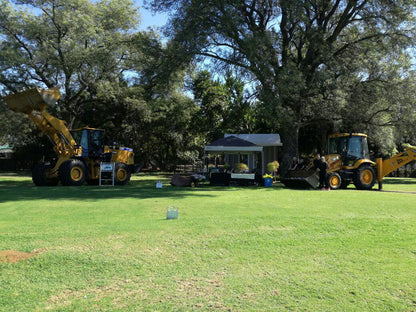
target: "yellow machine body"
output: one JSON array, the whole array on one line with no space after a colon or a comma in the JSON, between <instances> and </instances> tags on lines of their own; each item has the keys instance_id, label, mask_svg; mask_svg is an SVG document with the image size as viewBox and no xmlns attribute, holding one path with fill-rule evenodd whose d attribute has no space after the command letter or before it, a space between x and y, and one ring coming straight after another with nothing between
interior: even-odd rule
<instances>
[{"instance_id":1,"label":"yellow machine body","mask_svg":"<svg viewBox=\"0 0 416 312\"><path fill-rule=\"evenodd\" d=\"M16 112L20 112L24 113L29 114L33 111L38 111L40 112L45 111L48 105L52 105L60 99L61 95L58 88L54 88L46 90L38 88L26 90L19 93L9 95L4 98L10 109Z\"/></svg>"},{"instance_id":2,"label":"yellow machine body","mask_svg":"<svg viewBox=\"0 0 416 312\"><path fill-rule=\"evenodd\" d=\"M382 158L378 158L376 162L377 170L377 180L379 183L379 189L382 189L382 184L383 178L392 172L405 165L413 161L416 161L416 148L407 147L405 151L394 156L388 159L383 160Z\"/></svg>"},{"instance_id":3,"label":"yellow machine body","mask_svg":"<svg viewBox=\"0 0 416 312\"><path fill-rule=\"evenodd\" d=\"M112 162L117 164L116 177L117 184L124 184L128 182L134 163L134 154L132 150L128 148L123 148L117 149L106 146L98 146L99 144L95 144L94 154L92 153L90 144L88 140L90 133L98 134L102 137L103 130L85 127L71 132L67 127L64 121L50 115L46 110L48 105L52 105L59 100L61 95L58 88L47 90L36 88L3 97L5 101L12 111L26 114L35 124L42 133L49 137L53 145L54 151L58 158L52 165L44 163L34 169L33 178L36 185L55 185L59 179L65 185L80 185L85 181L93 183L97 182L99 178L100 161ZM75 132L84 132L78 136L79 142L75 140L73 134Z\"/></svg>"},{"instance_id":4,"label":"yellow machine body","mask_svg":"<svg viewBox=\"0 0 416 312\"><path fill-rule=\"evenodd\" d=\"M349 183L353 182L357 189L362 189L367 190L372 188L377 180L379 184L379 189L382 189L382 181L384 177L393 171L411 162L416 160L416 148L407 148L405 152L384 160L380 158L375 162L369 159L369 154L366 134L358 133L338 133L330 136L328 146L330 154L326 155L325 159L328 164L327 174L328 184L332 189L346 188ZM282 179L283 183L288 186L304 185L316 188L318 184L317 172L312 161L302 170L289 171L288 176Z\"/></svg>"}]
</instances>

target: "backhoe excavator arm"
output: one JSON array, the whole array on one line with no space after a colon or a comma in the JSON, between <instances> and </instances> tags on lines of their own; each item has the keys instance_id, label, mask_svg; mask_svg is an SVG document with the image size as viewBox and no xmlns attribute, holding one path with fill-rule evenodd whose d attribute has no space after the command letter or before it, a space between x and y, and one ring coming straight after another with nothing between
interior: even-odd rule
<instances>
[{"instance_id":1,"label":"backhoe excavator arm","mask_svg":"<svg viewBox=\"0 0 416 312\"><path fill-rule=\"evenodd\" d=\"M404 153L400 153L388 159L383 160L382 158L377 158L377 180L379 184L379 189L382 190L382 182L384 177L388 175L388 174L409 163L416 160L416 149L407 147Z\"/></svg>"}]
</instances>

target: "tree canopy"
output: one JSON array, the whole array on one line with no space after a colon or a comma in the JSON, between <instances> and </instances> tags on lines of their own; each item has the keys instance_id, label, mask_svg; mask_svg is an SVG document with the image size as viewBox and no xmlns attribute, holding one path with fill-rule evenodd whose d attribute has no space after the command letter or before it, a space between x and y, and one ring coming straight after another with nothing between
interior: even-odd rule
<instances>
[{"instance_id":1,"label":"tree canopy","mask_svg":"<svg viewBox=\"0 0 416 312\"><path fill-rule=\"evenodd\" d=\"M59 86L63 95L62 99L59 103L60 114L68 121L71 127L80 117L86 105L96 99L97 89L107 81L115 83L123 79L123 73L128 69L125 62L129 52L130 32L137 26L138 16L132 1L124 0L98 1L78 0L14 1L21 5L17 9L13 2L2 0L0 12L0 28L3 38L0 51L0 82L7 90L16 91L26 87L35 85L48 88Z\"/></svg>"},{"instance_id":2,"label":"tree canopy","mask_svg":"<svg viewBox=\"0 0 416 312\"><path fill-rule=\"evenodd\" d=\"M163 10L172 12L169 34L188 55L200 55L236 67L254 77L259 85L259 97L272 114L274 120L270 125L270 130L280 130L284 144L284 159L283 168L287 168L293 156L297 154L299 129L314 122L331 121L343 116L343 111L351 112L350 105L354 105L354 87L359 89L362 97L374 97L373 89L364 87L367 82L373 82L377 77L373 76L371 65L378 66L387 62L396 65L395 78L401 78L403 65L410 56L406 54L406 48L413 44L414 1L354 0L271 1L253 0L242 1L222 0L171 1L167 0L155 0L150 3L155 10ZM380 117L376 109L370 112L371 105L382 104L374 102L363 104L363 110L368 113L366 117ZM389 107L392 96L391 94L383 99ZM394 83L389 86L395 89Z\"/></svg>"},{"instance_id":3,"label":"tree canopy","mask_svg":"<svg viewBox=\"0 0 416 312\"><path fill-rule=\"evenodd\" d=\"M167 168L179 162L192 162L200 157L203 145L228 133L280 133L283 141L283 172L299 151L299 136L304 149L312 139L322 141L332 131L365 132L371 136L375 153L385 155L393 152L398 143L414 141L416 78L413 67L414 59L410 48L414 46L414 1L356 0L248 0L244 1L222 0L150 0L146 2L156 11L168 11L171 17L163 40L157 30L138 31L139 11L132 0L35 0L0 1L0 92L4 94L35 86L46 88L59 86L63 96L51 110L53 114L67 122L69 128L87 126L104 128L108 134L121 144L133 147L141 161ZM34 127L23 117L14 115L3 105L0 111L0 141L17 146L36 141Z\"/></svg>"}]
</instances>

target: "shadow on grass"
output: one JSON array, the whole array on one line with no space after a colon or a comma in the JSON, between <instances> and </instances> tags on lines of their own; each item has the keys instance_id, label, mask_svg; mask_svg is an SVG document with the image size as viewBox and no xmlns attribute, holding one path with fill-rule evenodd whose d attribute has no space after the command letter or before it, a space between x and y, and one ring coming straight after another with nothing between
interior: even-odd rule
<instances>
[{"instance_id":1,"label":"shadow on grass","mask_svg":"<svg viewBox=\"0 0 416 312\"><path fill-rule=\"evenodd\" d=\"M412 184L416 186L416 178L384 178L383 180L383 184L403 184L410 185Z\"/></svg>"},{"instance_id":2,"label":"shadow on grass","mask_svg":"<svg viewBox=\"0 0 416 312\"><path fill-rule=\"evenodd\" d=\"M132 180L128 185L120 186L91 186L85 185L78 187L69 187L60 185L51 187L38 187L34 185L30 179L21 180L19 177L14 178L9 176L4 180L0 180L0 203L18 201L46 199L53 200L79 200L90 201L106 199L127 198L147 199L148 198L183 198L192 196L199 197L217 197L216 192L230 192L243 189L264 189L264 187L250 186L232 186L228 187L216 186L209 186L208 182L199 187L174 187L168 184L170 180L160 176L160 179L164 185L162 189L155 189L155 183L156 181L154 177L141 177L140 180ZM277 190L282 189L282 187L274 187L269 189Z\"/></svg>"},{"instance_id":3,"label":"shadow on grass","mask_svg":"<svg viewBox=\"0 0 416 312\"><path fill-rule=\"evenodd\" d=\"M210 193L208 188L182 188L167 186L160 189L155 188L154 180L131 181L128 185L120 186L90 186L86 185L78 187L68 187L59 185L51 187L37 187L29 180L22 181L9 179L4 181L0 181L0 203L15 201L28 200L48 199L53 200L96 200L122 198L138 198L138 199L171 197L182 198L191 196L206 197L213 197L215 194Z\"/></svg>"},{"instance_id":4,"label":"shadow on grass","mask_svg":"<svg viewBox=\"0 0 416 312\"><path fill-rule=\"evenodd\" d=\"M0 175L4 177L26 177L31 175L31 172L29 171L22 170L20 171L0 171Z\"/></svg>"},{"instance_id":5,"label":"shadow on grass","mask_svg":"<svg viewBox=\"0 0 416 312\"><path fill-rule=\"evenodd\" d=\"M416 193L416 178L384 178L383 181L383 186L388 185L414 185L415 187L415 191ZM314 189L310 187L305 183L304 183L296 186L296 185L288 187L287 188L295 191L298 190L317 190L319 189ZM342 190L346 190L357 191L357 190L352 182L348 188ZM379 191L378 187L377 183L376 183L371 191ZM368 193L368 190L359 190L364 192L367 191ZM413 193L415 192L407 192L409 193ZM404 191L399 191L402 192L406 192ZM391 191L389 192L393 192L395 191Z\"/></svg>"}]
</instances>

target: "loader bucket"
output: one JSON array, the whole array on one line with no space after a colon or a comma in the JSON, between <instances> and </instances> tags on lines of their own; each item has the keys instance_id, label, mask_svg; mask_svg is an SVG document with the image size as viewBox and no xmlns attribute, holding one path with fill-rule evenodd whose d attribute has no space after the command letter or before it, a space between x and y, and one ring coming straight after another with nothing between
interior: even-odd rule
<instances>
[{"instance_id":1,"label":"loader bucket","mask_svg":"<svg viewBox=\"0 0 416 312\"><path fill-rule=\"evenodd\" d=\"M285 178L282 178L281 181L286 187L293 188L317 188L319 184L319 179L317 174L316 171L312 170L289 170Z\"/></svg>"},{"instance_id":2,"label":"loader bucket","mask_svg":"<svg viewBox=\"0 0 416 312\"><path fill-rule=\"evenodd\" d=\"M37 88L33 88L19 93L9 95L3 98L9 107L11 109L16 112L20 112L30 114L33 110L38 111L42 111L46 109L47 105L51 105L55 103L60 97L60 93L58 88L56 88L45 90Z\"/></svg>"}]
</instances>

